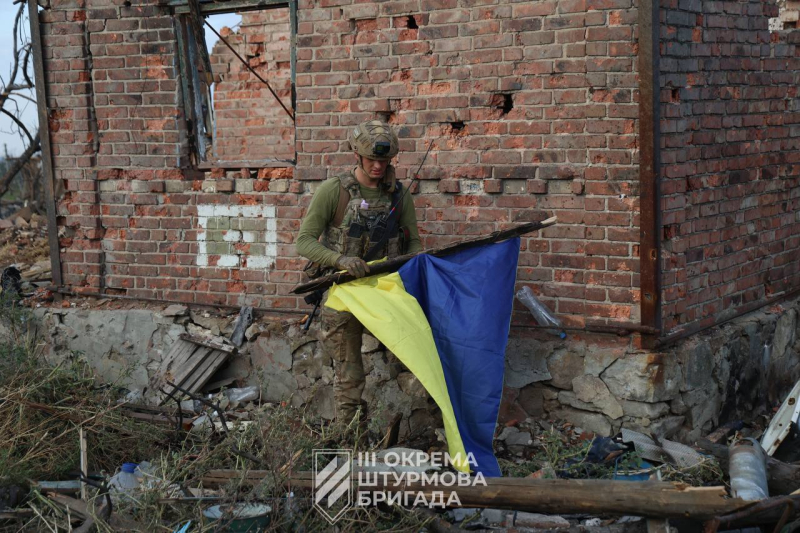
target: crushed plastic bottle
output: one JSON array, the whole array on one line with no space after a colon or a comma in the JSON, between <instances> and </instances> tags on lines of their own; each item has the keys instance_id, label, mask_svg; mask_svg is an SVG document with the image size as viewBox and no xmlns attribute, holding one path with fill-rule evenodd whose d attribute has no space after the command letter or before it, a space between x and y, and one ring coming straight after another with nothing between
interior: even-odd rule
<instances>
[{"instance_id":1,"label":"crushed plastic bottle","mask_svg":"<svg viewBox=\"0 0 800 533\"><path fill-rule=\"evenodd\" d=\"M224 391L224 395L228 398L233 406L237 406L245 402L257 400L260 395L260 388L257 386L250 386L242 388L232 388Z\"/></svg>"},{"instance_id":2,"label":"crushed plastic bottle","mask_svg":"<svg viewBox=\"0 0 800 533\"><path fill-rule=\"evenodd\" d=\"M109 483L109 491L113 500L118 501L123 499L130 498L130 494L140 486L140 476L135 475L138 464L134 463L124 463L119 472L112 477Z\"/></svg>"},{"instance_id":3,"label":"crushed plastic bottle","mask_svg":"<svg viewBox=\"0 0 800 533\"><path fill-rule=\"evenodd\" d=\"M544 326L550 326L553 328L547 330L562 339L566 339L566 334L559 319L552 315L548 308L541 303L534 295L528 286L525 286L516 293L516 298L520 300L531 312L539 325Z\"/></svg>"},{"instance_id":4,"label":"crushed plastic bottle","mask_svg":"<svg viewBox=\"0 0 800 533\"><path fill-rule=\"evenodd\" d=\"M186 400L180 402L180 406L182 410L187 411L198 413L202 412L204 407L201 401L190 399Z\"/></svg>"}]
</instances>

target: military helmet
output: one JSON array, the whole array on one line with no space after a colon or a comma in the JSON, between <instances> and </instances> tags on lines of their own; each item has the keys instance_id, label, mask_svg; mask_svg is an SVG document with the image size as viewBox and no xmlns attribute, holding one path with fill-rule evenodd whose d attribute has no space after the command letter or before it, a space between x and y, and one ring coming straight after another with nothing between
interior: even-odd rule
<instances>
[{"instance_id":1,"label":"military helmet","mask_svg":"<svg viewBox=\"0 0 800 533\"><path fill-rule=\"evenodd\" d=\"M392 128L387 124L378 120L371 120L360 124L349 131L348 140L351 147L357 154L374 160L387 161L391 160L399 152L399 142L397 137Z\"/></svg>"}]
</instances>

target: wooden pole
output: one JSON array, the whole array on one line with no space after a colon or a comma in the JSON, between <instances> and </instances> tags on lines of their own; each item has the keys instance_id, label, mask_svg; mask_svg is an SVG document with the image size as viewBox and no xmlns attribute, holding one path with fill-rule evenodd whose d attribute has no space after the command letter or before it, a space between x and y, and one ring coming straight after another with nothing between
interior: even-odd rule
<instances>
[{"instance_id":1,"label":"wooden pole","mask_svg":"<svg viewBox=\"0 0 800 533\"><path fill-rule=\"evenodd\" d=\"M728 498L725 487L692 487L684 484L652 481L642 482L600 480L579 480L512 478L486 478L486 486L440 486L417 483L395 484L389 475L388 484L356 485L357 490L364 492L382 492L410 491L424 494L429 502L435 492L441 492L446 503L451 493L456 493L462 507L506 509L548 514L606 514L642 516L650 518L682 517L703 520L744 510L754 503L735 498ZM265 478L274 475L269 471L249 471L213 470L202 478L205 487L223 485L234 479L242 480L243 484L256 484ZM299 471L285 481L297 489L312 489L312 473Z\"/></svg>"},{"instance_id":2,"label":"wooden pole","mask_svg":"<svg viewBox=\"0 0 800 533\"><path fill-rule=\"evenodd\" d=\"M40 24L37 0L27 0L30 29L32 54L39 126L39 132L42 155L42 165L44 197L48 223L48 240L53 284L57 287L62 286L62 278L57 220L53 158L49 125L49 116Z\"/></svg>"},{"instance_id":3,"label":"wooden pole","mask_svg":"<svg viewBox=\"0 0 800 533\"><path fill-rule=\"evenodd\" d=\"M552 217L543 221L524 224L510 229L494 232L490 235L464 241L441 248L405 255L380 263L370 265L370 275L395 272L414 257L423 254L440 257L480 245L498 242L529 233L548 227L556 223L558 217ZM291 292L295 294L302 294L320 290L325 291L335 283L339 284L352 281L356 278L345 272L338 272L297 286Z\"/></svg>"},{"instance_id":4,"label":"wooden pole","mask_svg":"<svg viewBox=\"0 0 800 533\"><path fill-rule=\"evenodd\" d=\"M84 429L81 425L79 429L80 464L80 467L82 475L88 477L88 447ZM88 492L86 483L82 482L81 485L81 499L84 501L88 501Z\"/></svg>"}]
</instances>

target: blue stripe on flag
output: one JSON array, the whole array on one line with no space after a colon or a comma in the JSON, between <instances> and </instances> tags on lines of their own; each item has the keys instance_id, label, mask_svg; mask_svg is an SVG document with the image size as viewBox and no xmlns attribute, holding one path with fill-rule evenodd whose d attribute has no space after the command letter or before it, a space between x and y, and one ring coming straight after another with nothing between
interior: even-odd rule
<instances>
[{"instance_id":1,"label":"blue stripe on flag","mask_svg":"<svg viewBox=\"0 0 800 533\"><path fill-rule=\"evenodd\" d=\"M475 470L490 478L501 475L492 445L502 395L505 353L510 325L520 239L515 238L504 242L472 248L441 258L424 255L416 256L399 270L406 291L417 299L429 322L442 365L448 390L458 426L466 451L473 454L478 464Z\"/></svg>"}]
</instances>

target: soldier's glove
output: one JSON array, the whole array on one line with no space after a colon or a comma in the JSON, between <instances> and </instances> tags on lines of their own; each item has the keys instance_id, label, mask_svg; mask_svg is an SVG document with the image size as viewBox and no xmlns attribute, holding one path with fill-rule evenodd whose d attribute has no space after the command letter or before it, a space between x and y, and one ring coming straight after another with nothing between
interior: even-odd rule
<instances>
[{"instance_id":1,"label":"soldier's glove","mask_svg":"<svg viewBox=\"0 0 800 533\"><path fill-rule=\"evenodd\" d=\"M369 271L369 267L365 261L357 257L350 257L342 255L336 261L335 267L340 270L345 270L354 277L359 278L364 277Z\"/></svg>"}]
</instances>

